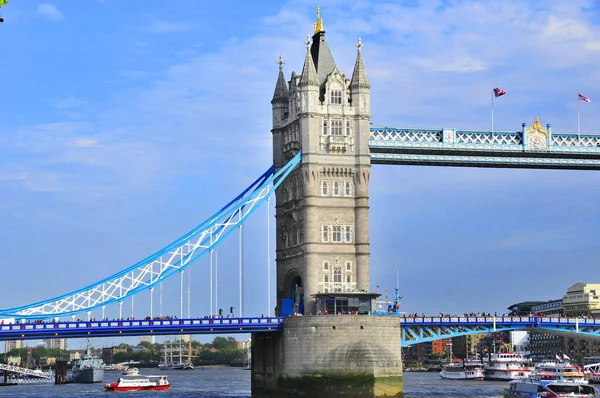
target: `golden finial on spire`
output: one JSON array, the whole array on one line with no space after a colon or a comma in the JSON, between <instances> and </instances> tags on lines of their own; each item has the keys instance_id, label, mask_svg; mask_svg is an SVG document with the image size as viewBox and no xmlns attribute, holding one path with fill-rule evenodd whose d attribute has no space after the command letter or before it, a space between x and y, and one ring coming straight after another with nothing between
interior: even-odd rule
<instances>
[{"instance_id":1,"label":"golden finial on spire","mask_svg":"<svg viewBox=\"0 0 600 398\"><path fill-rule=\"evenodd\" d=\"M535 121L533 127L534 130L540 130L542 127L539 122L539 120L537 116L536 115Z\"/></svg>"},{"instance_id":2,"label":"golden finial on spire","mask_svg":"<svg viewBox=\"0 0 600 398\"><path fill-rule=\"evenodd\" d=\"M324 32L322 20L320 14L320 6L317 6L317 21L314 25L314 34L316 34L320 32Z\"/></svg>"}]
</instances>

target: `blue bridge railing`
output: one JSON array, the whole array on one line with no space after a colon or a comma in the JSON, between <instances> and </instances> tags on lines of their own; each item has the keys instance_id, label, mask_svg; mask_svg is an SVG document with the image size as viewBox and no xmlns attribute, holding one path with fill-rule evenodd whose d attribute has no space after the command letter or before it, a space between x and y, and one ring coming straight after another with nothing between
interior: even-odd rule
<instances>
[{"instance_id":1,"label":"blue bridge railing","mask_svg":"<svg viewBox=\"0 0 600 398\"><path fill-rule=\"evenodd\" d=\"M279 331L283 330L283 318L271 317L251 317L247 318L214 318L155 320L118 320L96 321L60 322L26 323L14 323L0 325L0 341L13 340L26 340L48 338L104 337L152 335L241 333Z\"/></svg>"},{"instance_id":2,"label":"blue bridge railing","mask_svg":"<svg viewBox=\"0 0 600 398\"><path fill-rule=\"evenodd\" d=\"M467 335L516 330L524 330L555 334L570 335L578 334L582 336L600 338L600 319L586 318L573 318L534 316L464 317L400 317L399 320L402 327L402 345L407 346L430 341Z\"/></svg>"}]
</instances>

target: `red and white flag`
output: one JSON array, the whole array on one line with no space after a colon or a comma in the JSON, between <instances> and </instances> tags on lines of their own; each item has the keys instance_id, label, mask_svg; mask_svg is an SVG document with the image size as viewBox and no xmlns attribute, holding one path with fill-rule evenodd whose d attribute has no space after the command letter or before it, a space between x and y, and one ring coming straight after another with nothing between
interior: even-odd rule
<instances>
[{"instance_id":1,"label":"red and white flag","mask_svg":"<svg viewBox=\"0 0 600 398\"><path fill-rule=\"evenodd\" d=\"M497 87L498 88L494 88L493 90L495 98L497 98L501 96L506 94L506 91L502 89Z\"/></svg>"},{"instance_id":2,"label":"red and white flag","mask_svg":"<svg viewBox=\"0 0 600 398\"><path fill-rule=\"evenodd\" d=\"M583 95L580 93L578 93L579 99L584 101L588 103L592 101L587 97Z\"/></svg>"}]
</instances>

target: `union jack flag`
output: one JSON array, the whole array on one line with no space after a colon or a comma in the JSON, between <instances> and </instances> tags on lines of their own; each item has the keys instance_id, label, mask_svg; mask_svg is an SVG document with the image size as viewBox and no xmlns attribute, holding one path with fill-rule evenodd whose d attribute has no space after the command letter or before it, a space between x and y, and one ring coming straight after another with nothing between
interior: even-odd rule
<instances>
[{"instance_id":1,"label":"union jack flag","mask_svg":"<svg viewBox=\"0 0 600 398\"><path fill-rule=\"evenodd\" d=\"M506 94L506 91L502 89L497 87L498 88L494 88L493 90L495 98L497 98L501 96Z\"/></svg>"},{"instance_id":2,"label":"union jack flag","mask_svg":"<svg viewBox=\"0 0 600 398\"><path fill-rule=\"evenodd\" d=\"M583 95L580 93L578 93L579 99L580 99L588 103L592 101L587 97Z\"/></svg>"}]
</instances>

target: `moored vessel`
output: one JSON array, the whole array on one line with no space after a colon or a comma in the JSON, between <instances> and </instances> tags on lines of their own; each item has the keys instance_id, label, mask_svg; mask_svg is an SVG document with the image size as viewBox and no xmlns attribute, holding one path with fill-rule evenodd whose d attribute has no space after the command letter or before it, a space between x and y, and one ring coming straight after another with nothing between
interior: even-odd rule
<instances>
[{"instance_id":1,"label":"moored vessel","mask_svg":"<svg viewBox=\"0 0 600 398\"><path fill-rule=\"evenodd\" d=\"M88 344L86 352L81 358L74 363L72 370L72 375L70 381L74 383L93 383L102 382L104 374L104 364L102 359L94 355L88 339Z\"/></svg>"},{"instance_id":2,"label":"moored vessel","mask_svg":"<svg viewBox=\"0 0 600 398\"><path fill-rule=\"evenodd\" d=\"M559 398L563 397L576 398L599 398L600 394L598 390L589 384L569 381L547 380L539 380L525 379L521 380L510 381L508 388L504 390L503 398L531 398L552 397Z\"/></svg>"},{"instance_id":3,"label":"moored vessel","mask_svg":"<svg viewBox=\"0 0 600 398\"><path fill-rule=\"evenodd\" d=\"M136 376L125 376L121 377L115 382L105 385L105 391L129 391L152 390L165 390L170 387L170 383L167 378L167 376L143 376L140 375Z\"/></svg>"},{"instance_id":4,"label":"moored vessel","mask_svg":"<svg viewBox=\"0 0 600 398\"><path fill-rule=\"evenodd\" d=\"M524 379L530 376L532 368L531 361L523 356L522 354L514 352L502 352L491 354L489 360L484 363L484 378L487 380L494 380L507 381L519 379Z\"/></svg>"},{"instance_id":5,"label":"moored vessel","mask_svg":"<svg viewBox=\"0 0 600 398\"><path fill-rule=\"evenodd\" d=\"M585 376L581 369L571 363L565 362L544 362L535 365L529 378L534 381L556 381L566 383L574 383L587 384L588 382L585 378Z\"/></svg>"},{"instance_id":6,"label":"moored vessel","mask_svg":"<svg viewBox=\"0 0 600 398\"><path fill-rule=\"evenodd\" d=\"M443 365L441 370L440 375L442 379L469 380L484 380L484 370L483 365L479 362L455 362L447 365Z\"/></svg>"}]
</instances>

